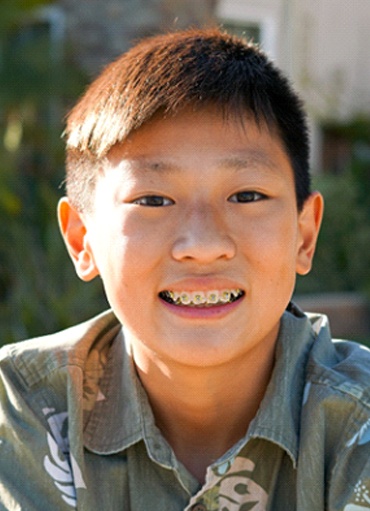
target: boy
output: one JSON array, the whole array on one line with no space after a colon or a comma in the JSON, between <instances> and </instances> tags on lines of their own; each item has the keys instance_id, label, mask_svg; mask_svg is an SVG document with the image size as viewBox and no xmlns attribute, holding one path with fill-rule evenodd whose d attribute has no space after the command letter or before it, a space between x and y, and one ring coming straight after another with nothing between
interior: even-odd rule
<instances>
[{"instance_id":1,"label":"boy","mask_svg":"<svg viewBox=\"0 0 370 511\"><path fill-rule=\"evenodd\" d=\"M369 391L370 359L366 349L350 343L332 343L325 317L305 315L290 303L296 276L310 270L323 210L321 194L309 190L307 122L300 102L283 76L256 47L212 29L176 33L145 40L105 69L70 114L67 125L67 197L59 201L60 228L79 277L85 281L101 276L112 311L61 333L3 348L1 357L0 446L0 507L4 510L119 510L275 511L364 510L370 508L370 395Z\"/></svg>"}]
</instances>

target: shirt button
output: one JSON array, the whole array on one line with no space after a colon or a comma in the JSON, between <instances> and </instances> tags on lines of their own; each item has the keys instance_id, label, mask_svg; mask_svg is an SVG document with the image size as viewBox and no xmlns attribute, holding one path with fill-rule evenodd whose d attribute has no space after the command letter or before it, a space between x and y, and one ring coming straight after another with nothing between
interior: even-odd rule
<instances>
[{"instance_id":1,"label":"shirt button","mask_svg":"<svg viewBox=\"0 0 370 511\"><path fill-rule=\"evenodd\" d=\"M193 511L207 511L207 509L205 505L198 503L194 505L191 509Z\"/></svg>"}]
</instances>

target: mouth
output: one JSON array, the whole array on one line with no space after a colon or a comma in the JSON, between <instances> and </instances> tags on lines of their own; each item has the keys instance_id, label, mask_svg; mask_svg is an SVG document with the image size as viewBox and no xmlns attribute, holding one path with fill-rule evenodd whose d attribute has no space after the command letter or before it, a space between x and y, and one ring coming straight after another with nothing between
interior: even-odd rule
<instances>
[{"instance_id":1,"label":"mouth","mask_svg":"<svg viewBox=\"0 0 370 511\"><path fill-rule=\"evenodd\" d=\"M196 291L192 292L184 291L177 292L179 291L164 290L159 293L160 298L170 304L183 307L198 308L209 308L232 303L242 298L245 294L243 290L238 288L236 289L210 290L211 291Z\"/></svg>"}]
</instances>

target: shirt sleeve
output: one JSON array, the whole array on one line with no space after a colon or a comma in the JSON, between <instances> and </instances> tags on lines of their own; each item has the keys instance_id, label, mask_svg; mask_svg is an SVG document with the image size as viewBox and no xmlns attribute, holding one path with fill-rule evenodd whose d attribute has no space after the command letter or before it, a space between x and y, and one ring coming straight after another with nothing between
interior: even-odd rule
<instances>
[{"instance_id":1,"label":"shirt sleeve","mask_svg":"<svg viewBox=\"0 0 370 511\"><path fill-rule=\"evenodd\" d=\"M338 452L337 462L332 474L331 481L331 490L329 494L330 509L335 509L346 511L363 511L370 510L370 417L359 422L354 413L353 422L353 430L349 436L349 438Z\"/></svg>"},{"instance_id":2,"label":"shirt sleeve","mask_svg":"<svg viewBox=\"0 0 370 511\"><path fill-rule=\"evenodd\" d=\"M76 508L76 494L72 475L71 462L68 452L67 413L47 404L41 392L34 390L30 391L12 366L11 359L4 357L0 363L0 511L16 511L20 510L37 511L48 509L64 511Z\"/></svg>"},{"instance_id":3,"label":"shirt sleeve","mask_svg":"<svg viewBox=\"0 0 370 511\"><path fill-rule=\"evenodd\" d=\"M360 372L362 366L351 363L344 368L350 368L352 379L348 375L343 376L339 371L335 374L325 370L315 376L316 382L307 384L301 421L300 454L298 465L298 487L300 498L298 508L303 510L332 511L370 511L370 407L368 386L364 384L364 378Z\"/></svg>"}]
</instances>

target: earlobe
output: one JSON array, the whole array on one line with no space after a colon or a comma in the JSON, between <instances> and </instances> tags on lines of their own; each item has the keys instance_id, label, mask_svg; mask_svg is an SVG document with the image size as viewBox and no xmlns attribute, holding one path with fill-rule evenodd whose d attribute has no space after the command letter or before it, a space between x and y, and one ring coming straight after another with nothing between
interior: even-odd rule
<instances>
[{"instance_id":1,"label":"earlobe","mask_svg":"<svg viewBox=\"0 0 370 511\"><path fill-rule=\"evenodd\" d=\"M95 262L90 244L88 239L86 226L82 215L74 208L65 196L59 201L58 208L58 214L59 226L69 254L74 264L77 275L84 281L89 281L96 277L99 273L98 269Z\"/></svg>"},{"instance_id":2,"label":"earlobe","mask_svg":"<svg viewBox=\"0 0 370 511\"><path fill-rule=\"evenodd\" d=\"M318 192L313 192L307 199L299 216L299 229L300 235L297 256L296 272L301 275L305 275L310 272L319 232L323 215L324 204L322 195Z\"/></svg>"}]
</instances>

